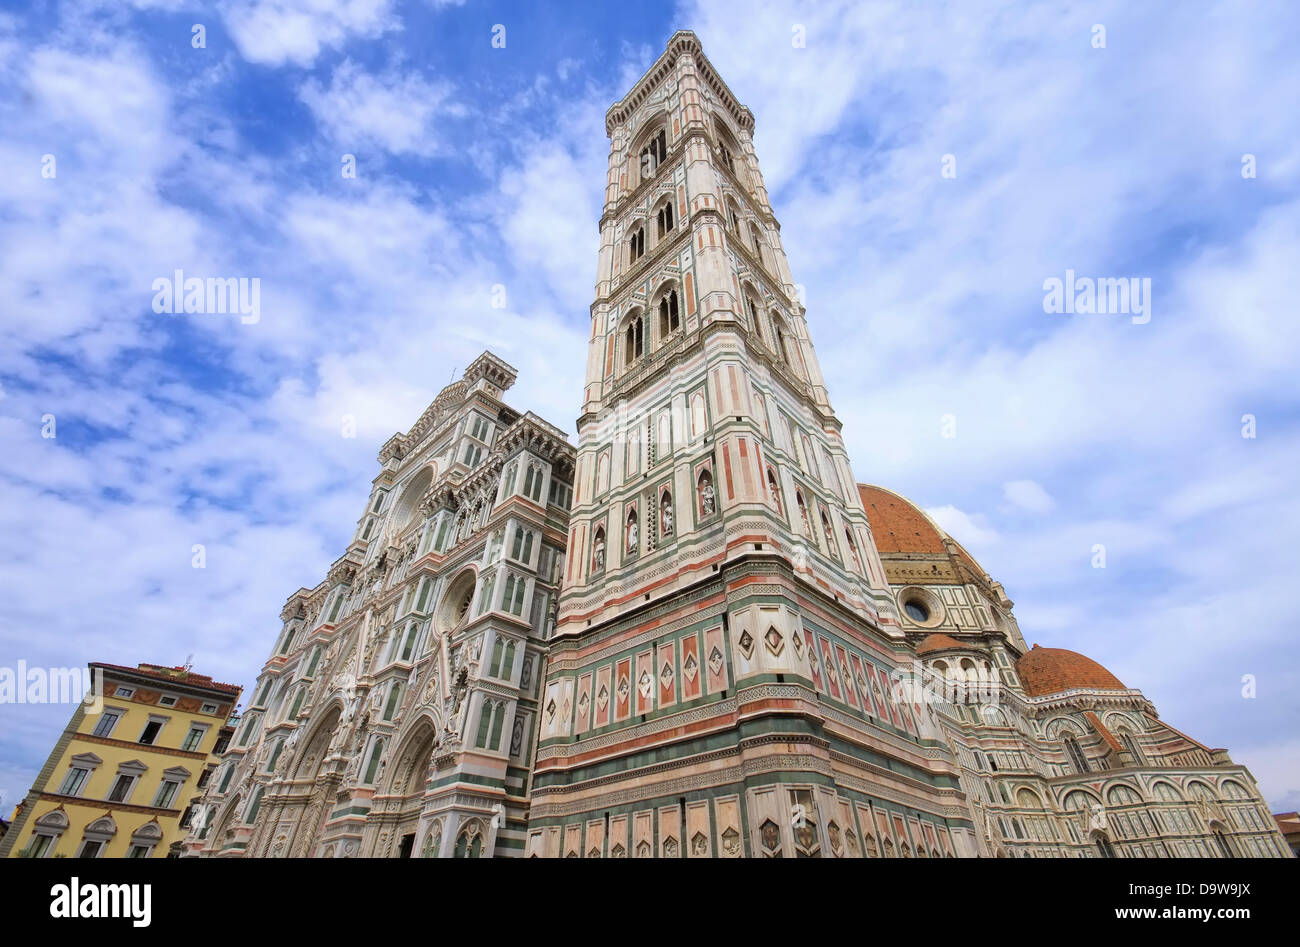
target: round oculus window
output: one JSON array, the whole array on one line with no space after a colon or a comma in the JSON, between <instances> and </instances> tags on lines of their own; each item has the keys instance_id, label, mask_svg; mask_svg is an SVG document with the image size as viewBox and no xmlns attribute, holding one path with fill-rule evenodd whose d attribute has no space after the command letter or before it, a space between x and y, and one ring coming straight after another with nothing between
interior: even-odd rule
<instances>
[{"instance_id":1,"label":"round oculus window","mask_svg":"<svg viewBox=\"0 0 1300 947\"><path fill-rule=\"evenodd\" d=\"M920 601L916 599L910 599L904 603L904 609L908 616L915 622L922 623L928 621L930 617L930 613L927 607Z\"/></svg>"}]
</instances>

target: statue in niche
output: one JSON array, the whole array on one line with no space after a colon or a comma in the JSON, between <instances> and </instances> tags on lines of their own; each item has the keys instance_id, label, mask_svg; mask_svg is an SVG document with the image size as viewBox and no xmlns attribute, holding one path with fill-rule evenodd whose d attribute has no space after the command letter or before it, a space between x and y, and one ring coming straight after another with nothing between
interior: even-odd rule
<instances>
[{"instance_id":1,"label":"statue in niche","mask_svg":"<svg viewBox=\"0 0 1300 947\"><path fill-rule=\"evenodd\" d=\"M666 537L673 535L674 525L674 518L673 509L671 501L666 498L662 506L661 514L662 524L662 534Z\"/></svg>"},{"instance_id":2,"label":"statue in niche","mask_svg":"<svg viewBox=\"0 0 1300 947\"><path fill-rule=\"evenodd\" d=\"M449 730L452 721L458 716L467 689L468 673L468 668L462 666L457 675L453 690L446 703L446 709Z\"/></svg>"},{"instance_id":3,"label":"statue in niche","mask_svg":"<svg viewBox=\"0 0 1300 947\"><path fill-rule=\"evenodd\" d=\"M1090 817L1089 824L1090 830L1099 830L1104 831L1108 828L1104 808L1100 803L1094 803L1090 810Z\"/></svg>"},{"instance_id":4,"label":"statue in niche","mask_svg":"<svg viewBox=\"0 0 1300 947\"><path fill-rule=\"evenodd\" d=\"M605 545L603 535L598 535L595 542L594 557L594 567L595 571L600 571L604 569L605 563Z\"/></svg>"},{"instance_id":5,"label":"statue in niche","mask_svg":"<svg viewBox=\"0 0 1300 947\"><path fill-rule=\"evenodd\" d=\"M716 500L714 488L711 481L706 481L703 486L701 492L701 506L703 515L707 516L713 514L716 509Z\"/></svg>"},{"instance_id":6,"label":"statue in niche","mask_svg":"<svg viewBox=\"0 0 1300 947\"><path fill-rule=\"evenodd\" d=\"M639 534L638 525L635 520L631 520L628 525L628 534L627 545L629 554L635 554L638 550L638 542Z\"/></svg>"}]
</instances>

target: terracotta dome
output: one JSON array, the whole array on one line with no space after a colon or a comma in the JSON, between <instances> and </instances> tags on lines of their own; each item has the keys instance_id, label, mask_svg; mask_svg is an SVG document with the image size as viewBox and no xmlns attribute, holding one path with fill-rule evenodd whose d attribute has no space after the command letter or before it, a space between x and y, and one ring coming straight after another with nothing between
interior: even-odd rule
<instances>
[{"instance_id":1,"label":"terracotta dome","mask_svg":"<svg viewBox=\"0 0 1300 947\"><path fill-rule=\"evenodd\" d=\"M1110 690L1123 690L1128 689L1113 674L1092 659L1067 649L1034 647L1016 662L1016 669L1026 694L1032 697L1058 693L1073 689Z\"/></svg>"},{"instance_id":2,"label":"terracotta dome","mask_svg":"<svg viewBox=\"0 0 1300 947\"><path fill-rule=\"evenodd\" d=\"M858 483L857 488L867 516L877 550L884 557L913 554L948 555L949 551L944 540L951 542L957 553L980 576L986 576L985 571L963 546L941 528L919 507L906 498L883 487Z\"/></svg>"},{"instance_id":3,"label":"terracotta dome","mask_svg":"<svg viewBox=\"0 0 1300 947\"><path fill-rule=\"evenodd\" d=\"M965 644L945 634L935 633L926 637L919 645L916 650L918 656L933 652L956 649L972 650L971 646Z\"/></svg>"},{"instance_id":4,"label":"terracotta dome","mask_svg":"<svg viewBox=\"0 0 1300 947\"><path fill-rule=\"evenodd\" d=\"M942 554L946 552L941 534L929 517L916 506L901 496L878 486L857 484L859 495L864 506L878 551L882 553L919 553Z\"/></svg>"}]
</instances>

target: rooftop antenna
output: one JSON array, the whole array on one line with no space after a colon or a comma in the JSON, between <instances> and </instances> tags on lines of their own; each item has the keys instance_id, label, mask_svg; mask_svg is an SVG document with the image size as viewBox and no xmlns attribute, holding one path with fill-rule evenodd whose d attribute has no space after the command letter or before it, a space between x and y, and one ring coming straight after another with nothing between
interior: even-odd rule
<instances>
[{"instance_id":1,"label":"rooftop antenna","mask_svg":"<svg viewBox=\"0 0 1300 947\"><path fill-rule=\"evenodd\" d=\"M183 666L183 670L188 673L192 670L194 653L190 653L187 658Z\"/></svg>"}]
</instances>

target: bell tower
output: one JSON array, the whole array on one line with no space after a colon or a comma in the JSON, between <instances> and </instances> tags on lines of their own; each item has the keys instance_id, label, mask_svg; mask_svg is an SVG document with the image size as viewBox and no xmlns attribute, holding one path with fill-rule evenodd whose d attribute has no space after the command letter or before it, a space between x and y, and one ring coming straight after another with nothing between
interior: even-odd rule
<instances>
[{"instance_id":1,"label":"bell tower","mask_svg":"<svg viewBox=\"0 0 1300 947\"><path fill-rule=\"evenodd\" d=\"M925 710L894 698L888 674L911 659L823 379L753 146L753 116L732 94L690 32L677 32L649 71L606 113L610 152L582 410L567 558L542 699L528 854L555 856L783 856L836 853L880 834L877 820L890 818L892 794L873 796L868 782L881 754L898 760L911 785L908 820L923 806L932 812L930 831L949 840L950 764L922 751Z\"/></svg>"}]
</instances>

